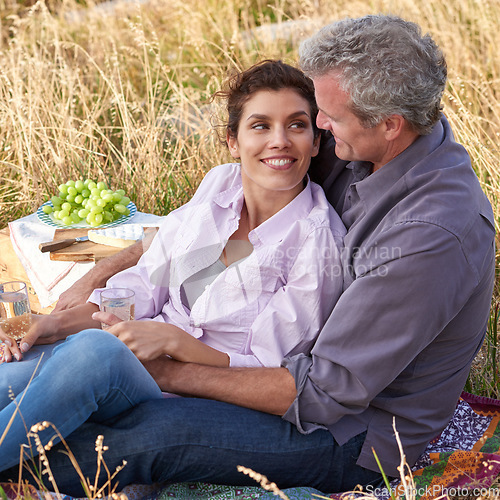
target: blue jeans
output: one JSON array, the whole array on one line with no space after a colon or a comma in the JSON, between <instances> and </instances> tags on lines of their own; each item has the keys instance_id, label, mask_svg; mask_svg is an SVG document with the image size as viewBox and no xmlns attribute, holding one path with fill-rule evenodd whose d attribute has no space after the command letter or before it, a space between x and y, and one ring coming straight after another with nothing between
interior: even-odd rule
<instances>
[{"instance_id":1,"label":"blue jeans","mask_svg":"<svg viewBox=\"0 0 500 500\"><path fill-rule=\"evenodd\" d=\"M59 367L52 379L58 384L41 385L38 400L46 399L47 393L58 392L60 398L68 398L71 402L58 402L57 397L50 397L56 409L50 416L41 419L54 421L66 440L85 476L94 479L97 470L95 444L97 435L104 435L104 445L109 447L104 456L107 466L112 470L126 459L127 465L116 477L120 488L132 483L203 481L222 484L243 485L255 485L254 481L236 470L237 465L243 465L263 474L283 488L295 486L311 486L325 492L337 492L352 489L358 484L366 485L380 482L380 474L355 465L364 441L364 434L355 437L342 446L338 445L327 430L319 430L307 435L301 434L294 425L276 416L216 401L190 398L152 399L130 409L138 395L133 387L126 397L120 386L134 383L135 374L129 372L129 366L136 366L126 355L120 362L112 353L97 355L81 351L79 357L75 355L69 366ZM57 451L65 449L59 443L48 454L51 468L60 491L75 496L82 495L78 477L67 456ZM111 396L93 398L86 389L78 389L78 385L89 386L95 377L95 372L101 372L100 382L106 391L113 383L105 382L109 378L116 379L114 372L118 372L118 385ZM77 346L78 335L54 349L53 356L44 364L39 376L43 375L50 363L72 343ZM98 351L109 342L93 341L93 332L84 332L88 344ZM0 480L17 477L17 467L0 474ZM130 407L117 417L115 410L122 406ZM80 425L89 415L92 420ZM78 372L78 379L72 379L74 372ZM102 479L106 480L106 475L101 471ZM3 444L0 450L3 462ZM79 367L74 370L72 363Z\"/></svg>"},{"instance_id":2,"label":"blue jeans","mask_svg":"<svg viewBox=\"0 0 500 500\"><path fill-rule=\"evenodd\" d=\"M86 330L69 337L63 342L47 346L34 346L22 361L0 364L0 436L11 420L11 426L0 446L0 471L12 466L19 462L20 444L28 444L27 433L32 425L44 421L51 422L64 437L68 435L89 419L97 422L106 420L144 401L162 397L159 387L135 356L122 342L112 335L101 330ZM47 443L55 433L51 427L40 434L43 444ZM16 395L15 403L10 400L9 392ZM28 382L37 368L37 372L27 388ZM12 420L17 406L19 410Z\"/></svg>"}]
</instances>

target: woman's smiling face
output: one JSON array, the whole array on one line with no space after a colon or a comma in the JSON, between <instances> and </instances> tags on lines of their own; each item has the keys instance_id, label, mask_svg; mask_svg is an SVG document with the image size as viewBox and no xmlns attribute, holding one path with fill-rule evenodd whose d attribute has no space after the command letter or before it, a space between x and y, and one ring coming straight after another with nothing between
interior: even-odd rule
<instances>
[{"instance_id":1,"label":"woman's smiling face","mask_svg":"<svg viewBox=\"0 0 500 500\"><path fill-rule=\"evenodd\" d=\"M309 167L311 158L319 152L319 137L315 138L309 102L293 89L286 88L277 91L269 90L261 90L252 95L244 105L236 136L228 135L227 140L230 152L233 157L240 160L244 185L250 189L256 188L269 191L288 191L295 196L303 189L303 180Z\"/></svg>"}]
</instances>

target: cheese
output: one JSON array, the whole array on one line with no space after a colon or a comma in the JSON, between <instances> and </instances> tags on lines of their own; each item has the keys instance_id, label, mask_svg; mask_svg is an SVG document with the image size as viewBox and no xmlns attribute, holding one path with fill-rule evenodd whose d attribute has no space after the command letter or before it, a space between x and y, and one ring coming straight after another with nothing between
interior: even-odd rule
<instances>
[{"instance_id":1,"label":"cheese","mask_svg":"<svg viewBox=\"0 0 500 500\"><path fill-rule=\"evenodd\" d=\"M97 230L88 230L88 236L89 240L94 242L94 243L123 248L130 246L144 237L144 231L142 225L138 224L126 224L119 226Z\"/></svg>"}]
</instances>

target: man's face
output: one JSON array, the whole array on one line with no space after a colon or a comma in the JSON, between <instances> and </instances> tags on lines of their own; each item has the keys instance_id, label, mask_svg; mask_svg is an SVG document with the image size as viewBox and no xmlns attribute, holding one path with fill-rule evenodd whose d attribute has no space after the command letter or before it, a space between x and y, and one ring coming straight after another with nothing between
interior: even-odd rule
<instances>
[{"instance_id":1,"label":"man's face","mask_svg":"<svg viewBox=\"0 0 500 500\"><path fill-rule=\"evenodd\" d=\"M364 128L360 121L349 108L349 95L342 90L334 73L329 73L313 79L319 112L316 120L318 127L330 131L334 136L336 143L335 152L339 158L348 161L366 161L374 163L375 168L383 161L388 145L383 133L384 129L383 123L371 128Z\"/></svg>"}]
</instances>

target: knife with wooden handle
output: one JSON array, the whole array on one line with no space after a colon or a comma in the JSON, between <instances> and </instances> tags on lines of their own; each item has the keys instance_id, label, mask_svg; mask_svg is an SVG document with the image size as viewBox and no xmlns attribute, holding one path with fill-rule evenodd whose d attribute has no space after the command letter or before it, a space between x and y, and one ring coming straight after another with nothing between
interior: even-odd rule
<instances>
[{"instance_id":1,"label":"knife with wooden handle","mask_svg":"<svg viewBox=\"0 0 500 500\"><path fill-rule=\"evenodd\" d=\"M79 237L61 240L54 241L45 243L41 243L39 246L40 251L44 253L44 252L48 252L58 250L72 245L78 242L88 241L88 236Z\"/></svg>"}]
</instances>

